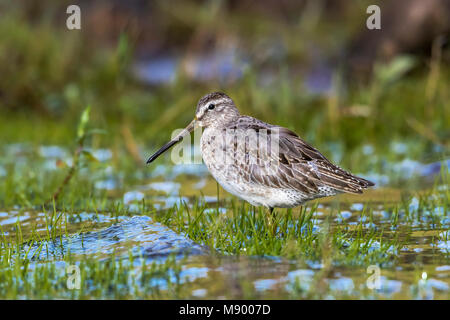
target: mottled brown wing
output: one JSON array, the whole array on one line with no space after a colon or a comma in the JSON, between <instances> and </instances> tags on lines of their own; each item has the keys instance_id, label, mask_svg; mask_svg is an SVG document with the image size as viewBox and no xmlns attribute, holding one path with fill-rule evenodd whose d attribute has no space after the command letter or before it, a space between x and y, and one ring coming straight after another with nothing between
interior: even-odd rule
<instances>
[{"instance_id":1,"label":"mottled brown wing","mask_svg":"<svg viewBox=\"0 0 450 320\"><path fill-rule=\"evenodd\" d=\"M228 129L237 130L236 138L233 144L234 152L232 161L235 166L240 168L239 173L243 179L252 183L259 185L277 188L282 188L298 190L306 194L316 194L318 190L319 177L312 166L310 166L307 161L301 159L293 144L289 140L283 139L279 139L278 152L272 152L271 143L277 143L271 140L273 136L277 137L276 132L279 128L250 117L242 117ZM252 130L255 134L249 134ZM228 148L231 141L228 141Z\"/></svg>"},{"instance_id":2,"label":"mottled brown wing","mask_svg":"<svg viewBox=\"0 0 450 320\"><path fill-rule=\"evenodd\" d=\"M318 187L325 185L344 192L361 193L362 189L374 184L366 180L355 176L334 165L323 156L319 151L308 144L293 132L285 128L268 124L251 117L241 117L231 128L241 132L234 141L233 148L235 149L233 163L243 169L239 171L243 179L256 184L278 188L284 188L297 190L307 194L318 194ZM278 150L271 150L270 145L272 136L278 139ZM248 132L249 128L257 134L242 134L242 132Z\"/></svg>"},{"instance_id":3,"label":"mottled brown wing","mask_svg":"<svg viewBox=\"0 0 450 320\"><path fill-rule=\"evenodd\" d=\"M306 162L315 169L313 170L317 175L321 184L343 192L358 193L362 193L362 189L375 185L373 183L365 179L356 176L332 163L316 149L308 144L292 131L282 127L278 127L280 131L280 143L290 146L282 150L294 160L290 162L292 166L296 166L296 161L300 161L302 163Z\"/></svg>"}]
</instances>

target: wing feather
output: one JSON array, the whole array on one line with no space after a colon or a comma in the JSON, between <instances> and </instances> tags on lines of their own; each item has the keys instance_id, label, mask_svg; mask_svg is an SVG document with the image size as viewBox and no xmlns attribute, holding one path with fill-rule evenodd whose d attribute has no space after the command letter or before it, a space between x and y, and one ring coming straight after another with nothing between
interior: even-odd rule
<instances>
[{"instance_id":1,"label":"wing feather","mask_svg":"<svg viewBox=\"0 0 450 320\"><path fill-rule=\"evenodd\" d=\"M256 131L256 135L245 136L244 143L234 144L235 152L235 165L245 169L239 171L242 177L255 184L278 188L285 188L297 190L307 194L317 194L319 186L327 186L342 192L359 193L364 189L375 184L367 180L356 176L340 168L332 163L316 149L307 143L291 130L282 127L271 125L251 117L243 116L231 128L244 130L251 129ZM269 135L276 132L278 136L278 152L267 152L267 147L259 134L262 129Z\"/></svg>"}]
</instances>

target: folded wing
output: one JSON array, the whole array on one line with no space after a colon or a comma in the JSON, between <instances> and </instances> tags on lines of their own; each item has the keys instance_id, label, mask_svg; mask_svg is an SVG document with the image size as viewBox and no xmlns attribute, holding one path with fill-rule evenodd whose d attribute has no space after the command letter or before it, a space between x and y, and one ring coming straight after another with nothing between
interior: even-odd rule
<instances>
[{"instance_id":1,"label":"folded wing","mask_svg":"<svg viewBox=\"0 0 450 320\"><path fill-rule=\"evenodd\" d=\"M285 128L271 125L250 117L243 117L230 129L241 130L241 134L236 136L241 140L235 139L232 146L235 150L233 159L234 165L241 167L244 170L239 170L241 177L252 183L277 188L293 189L311 195L318 193L318 188L322 186L330 187L340 192L361 193L363 189L374 185L372 182L354 175L333 164L316 149L308 144L293 132ZM242 135L242 131L251 133Z\"/></svg>"}]
</instances>

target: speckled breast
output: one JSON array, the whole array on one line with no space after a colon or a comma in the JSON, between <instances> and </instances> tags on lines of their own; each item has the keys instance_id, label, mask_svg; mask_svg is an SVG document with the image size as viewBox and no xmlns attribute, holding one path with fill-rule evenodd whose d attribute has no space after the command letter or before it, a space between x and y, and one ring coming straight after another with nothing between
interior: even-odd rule
<instances>
[{"instance_id":1,"label":"speckled breast","mask_svg":"<svg viewBox=\"0 0 450 320\"><path fill-rule=\"evenodd\" d=\"M280 188L275 188L259 184L252 182L249 174L251 170L251 165L246 158L247 154L241 149L235 147L238 139L243 139L238 135L234 135L228 131L228 135L222 129L208 128L203 133L201 140L201 150L203 159L208 169L212 175L225 190L238 197L247 201L253 205L257 206L276 207L293 207L305 201L305 195L293 190L287 190Z\"/></svg>"},{"instance_id":2,"label":"speckled breast","mask_svg":"<svg viewBox=\"0 0 450 320\"><path fill-rule=\"evenodd\" d=\"M252 187L246 178L247 169L245 165L245 155L234 148L234 140L238 140L238 136L234 136L222 129L208 128L204 130L201 139L201 147L202 157L208 169L215 179L229 192L238 196L242 193L248 193Z\"/></svg>"}]
</instances>

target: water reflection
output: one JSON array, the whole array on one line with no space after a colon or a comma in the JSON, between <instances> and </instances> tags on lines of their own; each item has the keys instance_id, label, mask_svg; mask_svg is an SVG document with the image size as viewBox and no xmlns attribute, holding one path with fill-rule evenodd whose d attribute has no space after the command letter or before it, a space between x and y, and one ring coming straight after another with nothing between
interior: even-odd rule
<instances>
[{"instance_id":1,"label":"water reflection","mask_svg":"<svg viewBox=\"0 0 450 320\"><path fill-rule=\"evenodd\" d=\"M185 252L189 252L189 254L203 254L207 252L207 249L195 243L184 236L176 233L161 224L152 222L151 218L142 216L136 216L131 218L126 218L122 221L104 229L97 231L88 232L68 237L63 236L57 241L51 241L34 245L30 248L26 247L24 249L33 260L42 260L46 261L56 259L61 259L67 254L76 255L94 255L100 258L107 258L113 253L117 256L124 255L128 257L131 252L135 256L142 256L146 257L157 256L167 256L174 253L181 254Z\"/></svg>"}]
</instances>

